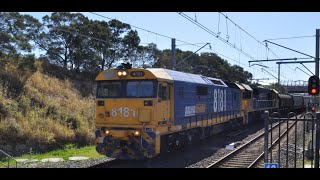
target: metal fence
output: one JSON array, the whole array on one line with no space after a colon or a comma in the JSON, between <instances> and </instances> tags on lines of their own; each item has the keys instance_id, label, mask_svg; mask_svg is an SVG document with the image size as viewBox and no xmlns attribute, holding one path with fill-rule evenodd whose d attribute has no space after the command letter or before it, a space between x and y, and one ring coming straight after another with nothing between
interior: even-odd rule
<instances>
[{"instance_id":1,"label":"metal fence","mask_svg":"<svg viewBox=\"0 0 320 180\"><path fill-rule=\"evenodd\" d=\"M308 167L313 168L319 168L319 163L320 119L320 113L308 112L298 117L295 113L291 112L284 119L279 113L275 112L269 116L269 114L266 110L265 123L264 152L264 160L265 168L267 164L275 164L280 168L304 168ZM273 130L270 131L274 125L280 123L280 125Z\"/></svg>"},{"instance_id":2,"label":"metal fence","mask_svg":"<svg viewBox=\"0 0 320 180\"><path fill-rule=\"evenodd\" d=\"M7 164L8 162L7 167L10 168L10 160L14 161L15 165L15 168L17 168L17 164L18 162L10 155L6 153L0 149L0 154L3 154L7 160Z\"/></svg>"}]
</instances>

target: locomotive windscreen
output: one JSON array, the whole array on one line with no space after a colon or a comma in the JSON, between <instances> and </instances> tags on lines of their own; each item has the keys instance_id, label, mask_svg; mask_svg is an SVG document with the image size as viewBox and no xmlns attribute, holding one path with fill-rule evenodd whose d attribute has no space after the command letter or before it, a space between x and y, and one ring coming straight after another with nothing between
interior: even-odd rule
<instances>
[{"instance_id":1,"label":"locomotive windscreen","mask_svg":"<svg viewBox=\"0 0 320 180\"><path fill-rule=\"evenodd\" d=\"M130 80L128 81L99 81L97 87L97 98L123 98L127 97L132 98L148 98L155 97L156 92L155 83L154 81L146 80Z\"/></svg>"},{"instance_id":2,"label":"locomotive windscreen","mask_svg":"<svg viewBox=\"0 0 320 180\"><path fill-rule=\"evenodd\" d=\"M126 84L126 93L127 97L154 97L154 82L152 81L148 81L142 80L144 81L128 81Z\"/></svg>"},{"instance_id":3,"label":"locomotive windscreen","mask_svg":"<svg viewBox=\"0 0 320 180\"><path fill-rule=\"evenodd\" d=\"M100 81L102 82L98 82L97 91L97 98L101 98L116 97L120 97L121 95L121 82L119 81Z\"/></svg>"}]
</instances>

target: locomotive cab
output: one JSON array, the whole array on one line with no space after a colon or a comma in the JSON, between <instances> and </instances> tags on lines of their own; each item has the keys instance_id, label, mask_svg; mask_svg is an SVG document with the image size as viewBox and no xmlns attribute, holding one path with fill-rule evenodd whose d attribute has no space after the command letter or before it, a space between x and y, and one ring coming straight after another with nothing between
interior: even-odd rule
<instances>
[{"instance_id":1,"label":"locomotive cab","mask_svg":"<svg viewBox=\"0 0 320 180\"><path fill-rule=\"evenodd\" d=\"M156 124L155 120L156 114L154 114L153 107L156 106L157 101L158 83L157 81L150 72L139 69L125 68L118 69L105 71L99 74L96 79L97 83L96 104L96 144L97 144L96 148L99 153L107 155L109 157L113 157L121 159L142 159L145 157L152 156L155 152L154 144L152 140L154 136L153 130ZM147 151L142 149L149 149Z\"/></svg>"},{"instance_id":2,"label":"locomotive cab","mask_svg":"<svg viewBox=\"0 0 320 180\"><path fill-rule=\"evenodd\" d=\"M155 77L150 70L133 68L119 68L121 69L108 70L101 72L96 79L97 83L96 104L96 148L99 153L111 157L119 159L142 159L155 156L160 150L156 143L159 143L156 137L156 127L167 126L171 124L170 112L172 111L171 100L173 98L172 89L172 83L168 80Z\"/></svg>"}]
</instances>

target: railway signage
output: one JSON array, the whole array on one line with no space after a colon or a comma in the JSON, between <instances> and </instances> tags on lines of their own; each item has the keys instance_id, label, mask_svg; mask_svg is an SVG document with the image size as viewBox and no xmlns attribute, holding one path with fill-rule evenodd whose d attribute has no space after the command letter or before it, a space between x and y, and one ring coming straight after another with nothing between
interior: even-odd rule
<instances>
[{"instance_id":1,"label":"railway signage","mask_svg":"<svg viewBox=\"0 0 320 180\"><path fill-rule=\"evenodd\" d=\"M277 163L265 163L264 166L264 168L279 168L279 164Z\"/></svg>"}]
</instances>

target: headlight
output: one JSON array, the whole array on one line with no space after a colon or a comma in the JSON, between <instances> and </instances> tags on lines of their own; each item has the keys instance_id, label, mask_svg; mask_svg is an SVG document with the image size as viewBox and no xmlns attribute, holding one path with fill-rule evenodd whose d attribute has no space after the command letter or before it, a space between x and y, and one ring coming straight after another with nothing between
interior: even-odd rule
<instances>
[{"instance_id":1,"label":"headlight","mask_svg":"<svg viewBox=\"0 0 320 180\"><path fill-rule=\"evenodd\" d=\"M127 74L127 72L125 71L118 71L117 75L121 77L122 76L126 76Z\"/></svg>"},{"instance_id":2,"label":"headlight","mask_svg":"<svg viewBox=\"0 0 320 180\"><path fill-rule=\"evenodd\" d=\"M140 132L139 131L135 131L134 134L135 136L139 136L140 134Z\"/></svg>"}]
</instances>

